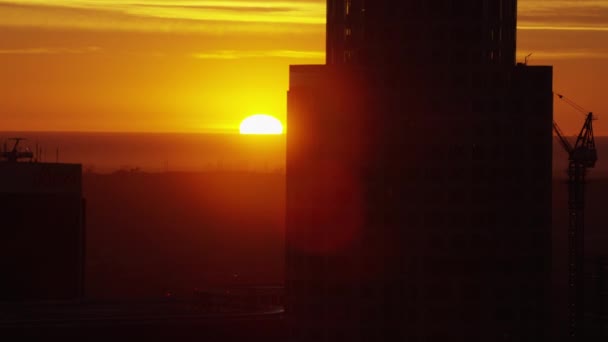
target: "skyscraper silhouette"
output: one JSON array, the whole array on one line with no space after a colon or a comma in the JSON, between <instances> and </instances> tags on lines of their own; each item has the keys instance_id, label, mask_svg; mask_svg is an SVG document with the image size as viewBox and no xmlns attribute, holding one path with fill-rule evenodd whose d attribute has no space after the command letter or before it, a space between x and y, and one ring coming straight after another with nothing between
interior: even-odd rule
<instances>
[{"instance_id":1,"label":"skyscraper silhouette","mask_svg":"<svg viewBox=\"0 0 608 342\"><path fill-rule=\"evenodd\" d=\"M515 64L516 1L328 0L327 66L291 66L288 100L287 179L287 317L294 341L539 341L545 339L549 312L547 305L551 244L552 69Z\"/></svg>"},{"instance_id":2,"label":"skyscraper silhouette","mask_svg":"<svg viewBox=\"0 0 608 342\"><path fill-rule=\"evenodd\" d=\"M499 0L495 1L473 0L458 1L446 0L423 1L365 0L327 0L327 65L355 64L378 65L394 64L402 68L407 64L421 64L430 66L436 64L467 64L472 65L497 64L512 66L515 61L516 39L516 9L517 5L515 0Z\"/></svg>"}]
</instances>

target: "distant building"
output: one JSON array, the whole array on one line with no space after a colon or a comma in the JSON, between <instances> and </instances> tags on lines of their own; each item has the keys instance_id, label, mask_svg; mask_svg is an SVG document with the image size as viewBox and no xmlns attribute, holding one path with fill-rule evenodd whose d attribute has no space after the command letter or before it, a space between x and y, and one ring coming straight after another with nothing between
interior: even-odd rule
<instances>
[{"instance_id":1,"label":"distant building","mask_svg":"<svg viewBox=\"0 0 608 342\"><path fill-rule=\"evenodd\" d=\"M294 341L547 341L549 318L548 304L551 246L552 68L515 65L515 1L328 1L328 6L328 58L326 66L291 66L288 100L287 172L287 259L286 314Z\"/></svg>"},{"instance_id":2,"label":"distant building","mask_svg":"<svg viewBox=\"0 0 608 342\"><path fill-rule=\"evenodd\" d=\"M14 162L0 161L0 217L2 230L0 240L0 272L2 276L0 283L0 301L47 300L72 299L83 296L84 284L85 208L82 192L81 165L28 162Z\"/></svg>"}]
</instances>

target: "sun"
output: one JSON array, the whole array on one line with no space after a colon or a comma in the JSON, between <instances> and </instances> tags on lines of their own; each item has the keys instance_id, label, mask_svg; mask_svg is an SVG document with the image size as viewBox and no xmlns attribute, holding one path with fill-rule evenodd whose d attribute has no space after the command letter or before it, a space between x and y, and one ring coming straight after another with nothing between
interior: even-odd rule
<instances>
[{"instance_id":1,"label":"sun","mask_svg":"<svg viewBox=\"0 0 608 342\"><path fill-rule=\"evenodd\" d=\"M255 134L278 135L283 134L283 125L279 120L272 116L264 114L257 114L248 117L243 120L240 125L240 134Z\"/></svg>"}]
</instances>

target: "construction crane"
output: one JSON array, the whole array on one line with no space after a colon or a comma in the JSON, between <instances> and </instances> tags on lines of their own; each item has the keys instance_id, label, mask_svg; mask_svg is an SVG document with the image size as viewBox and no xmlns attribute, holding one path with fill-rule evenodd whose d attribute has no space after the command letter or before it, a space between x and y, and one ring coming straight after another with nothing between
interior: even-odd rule
<instances>
[{"instance_id":1,"label":"construction crane","mask_svg":"<svg viewBox=\"0 0 608 342\"><path fill-rule=\"evenodd\" d=\"M9 162L16 162L22 159L27 159L27 158L31 159L34 157L32 152L27 149L24 151L19 151L19 143L27 139L23 138L12 138L8 141L14 141L14 144L12 150L8 150L6 142L4 144L4 149L0 155L0 159L4 159Z\"/></svg>"},{"instance_id":2,"label":"construction crane","mask_svg":"<svg viewBox=\"0 0 608 342\"><path fill-rule=\"evenodd\" d=\"M567 103L578 111L586 115L585 122L574 145L567 139L555 121L553 123L554 130L562 146L568 154L569 158L568 176L569 198L568 258L568 289L569 338L573 341L580 341L583 337L584 301L584 232L585 182L586 173L588 168L594 168L598 158L593 131L593 125L594 117L592 112L588 112L572 101L560 94L554 94L560 99Z\"/></svg>"}]
</instances>

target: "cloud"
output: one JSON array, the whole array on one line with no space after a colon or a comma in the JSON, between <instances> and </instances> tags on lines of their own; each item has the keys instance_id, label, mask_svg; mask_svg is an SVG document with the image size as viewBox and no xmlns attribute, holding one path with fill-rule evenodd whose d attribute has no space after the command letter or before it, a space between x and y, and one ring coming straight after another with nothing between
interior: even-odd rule
<instances>
[{"instance_id":1,"label":"cloud","mask_svg":"<svg viewBox=\"0 0 608 342\"><path fill-rule=\"evenodd\" d=\"M211 10L235 12L250 12L273 13L277 12L280 13L285 13L292 12L296 9L294 7L284 6L286 7L274 6L247 5L236 6L231 3L226 3L219 5L204 5L182 4L170 3L172 4L134 4L137 6L155 8L174 8L192 10Z\"/></svg>"},{"instance_id":2,"label":"cloud","mask_svg":"<svg viewBox=\"0 0 608 342\"><path fill-rule=\"evenodd\" d=\"M518 25L518 30L539 31L608 31L608 27L578 26L572 26L570 25L566 26L552 25L549 23L537 23L529 25Z\"/></svg>"},{"instance_id":3,"label":"cloud","mask_svg":"<svg viewBox=\"0 0 608 342\"><path fill-rule=\"evenodd\" d=\"M535 51L531 57L532 60L536 59L545 60L554 60L575 59L579 60L598 59L608 59L608 52L603 51L583 50L558 50L554 51ZM527 54L523 53L518 53L518 59L523 61Z\"/></svg>"},{"instance_id":4,"label":"cloud","mask_svg":"<svg viewBox=\"0 0 608 342\"><path fill-rule=\"evenodd\" d=\"M526 30L548 30L571 31L608 31L608 1L604 0L553 0L549 1L541 0L522 0L519 4L518 17L519 25L519 29Z\"/></svg>"},{"instance_id":5,"label":"cloud","mask_svg":"<svg viewBox=\"0 0 608 342\"><path fill-rule=\"evenodd\" d=\"M213 32L217 33L232 32L317 32L325 27L325 0L147 0L47 0L0 0L0 15L3 19L1 26L61 27L101 30L113 30L179 32ZM608 0L519 0L519 30L556 31L608 31Z\"/></svg>"},{"instance_id":6,"label":"cloud","mask_svg":"<svg viewBox=\"0 0 608 342\"><path fill-rule=\"evenodd\" d=\"M318 1L258 1L254 0L216 1L207 0L189 1L163 1L131 2L127 0L58 0L51 1L43 0L0 0L0 15L3 19L0 26L56 27L105 30L158 31L202 31L206 32L211 31L221 32L228 31L256 31L278 32L292 30L307 26L323 26L325 22L325 4Z\"/></svg>"},{"instance_id":7,"label":"cloud","mask_svg":"<svg viewBox=\"0 0 608 342\"><path fill-rule=\"evenodd\" d=\"M274 25L274 27L242 26L237 24L263 24L324 25L326 1L320 0L147 0L72 0L0 0L0 15L3 19L2 25L11 25L75 27L95 29L160 30L197 30L204 31L240 30L245 31L253 29L282 31L294 27ZM608 0L519 0L519 29L523 30L572 31L608 31Z\"/></svg>"},{"instance_id":8,"label":"cloud","mask_svg":"<svg viewBox=\"0 0 608 342\"><path fill-rule=\"evenodd\" d=\"M33 55L56 54L76 54L95 53L101 51L101 47L91 46L90 47L80 48L75 48L55 47L51 48L47 47L28 48L14 49L0 49L0 55Z\"/></svg>"},{"instance_id":9,"label":"cloud","mask_svg":"<svg viewBox=\"0 0 608 342\"><path fill-rule=\"evenodd\" d=\"M325 51L310 51L288 50L247 51L227 50L218 50L216 51L205 52L193 54L192 57L199 59L233 60L234 59L265 58L273 58L300 59L323 60L325 57Z\"/></svg>"}]
</instances>

